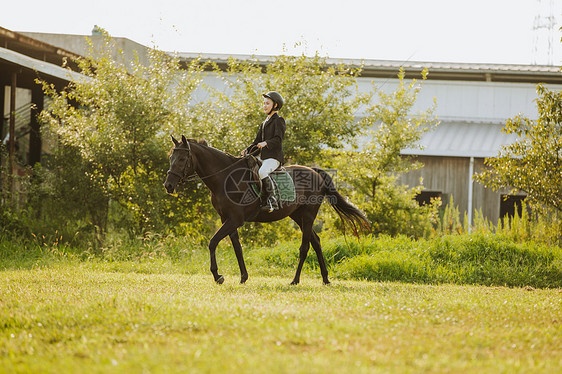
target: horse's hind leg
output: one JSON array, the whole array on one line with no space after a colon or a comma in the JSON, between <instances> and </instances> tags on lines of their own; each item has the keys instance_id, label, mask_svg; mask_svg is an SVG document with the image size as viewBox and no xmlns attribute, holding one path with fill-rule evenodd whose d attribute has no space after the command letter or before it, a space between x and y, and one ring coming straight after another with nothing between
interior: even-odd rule
<instances>
[{"instance_id":1,"label":"horse's hind leg","mask_svg":"<svg viewBox=\"0 0 562 374\"><path fill-rule=\"evenodd\" d=\"M328 272L326 264L321 247L320 240L319 236L312 229L311 242L312 246L317 256L324 285L330 284L328 277Z\"/></svg>"},{"instance_id":2,"label":"horse's hind leg","mask_svg":"<svg viewBox=\"0 0 562 374\"><path fill-rule=\"evenodd\" d=\"M231 241L234 249L240 270L241 274L241 279L240 284L244 284L248 278L248 275L244 261L242 248L240 243L239 238L238 230L236 229L230 236Z\"/></svg>"},{"instance_id":3,"label":"horse's hind leg","mask_svg":"<svg viewBox=\"0 0 562 374\"><path fill-rule=\"evenodd\" d=\"M307 256L310 245L310 242L309 235L305 235L303 232L303 236L300 248L299 249L299 261L294 279L291 283L291 285L295 285L299 284L300 280L300 277L303 265L305 260Z\"/></svg>"}]
</instances>

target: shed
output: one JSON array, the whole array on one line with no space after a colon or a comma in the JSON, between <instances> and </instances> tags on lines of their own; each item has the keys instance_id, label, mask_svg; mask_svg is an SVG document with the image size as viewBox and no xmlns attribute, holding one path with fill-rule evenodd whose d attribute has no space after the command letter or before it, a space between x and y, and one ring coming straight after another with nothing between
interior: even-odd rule
<instances>
[{"instance_id":1,"label":"shed","mask_svg":"<svg viewBox=\"0 0 562 374\"><path fill-rule=\"evenodd\" d=\"M62 66L74 66L71 59L79 56L56 46L33 39L21 34L0 27L0 111L2 118L0 125L0 139L2 143L8 150L8 159L4 160L0 159L1 164L7 166L9 176L23 173L22 166L31 165L41 161L42 145L39 123L36 116L44 107L44 95L41 87L35 80L39 78L53 84L59 89L65 87L69 81L88 78ZM15 183L12 177L8 187L14 196ZM1 183L0 189L7 184ZM5 177L0 172L0 178Z\"/></svg>"}]
</instances>

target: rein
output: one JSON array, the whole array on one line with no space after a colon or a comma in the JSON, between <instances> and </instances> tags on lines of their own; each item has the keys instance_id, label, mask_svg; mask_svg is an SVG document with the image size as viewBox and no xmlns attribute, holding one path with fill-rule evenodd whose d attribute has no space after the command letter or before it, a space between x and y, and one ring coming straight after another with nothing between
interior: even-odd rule
<instances>
[{"instance_id":1,"label":"rein","mask_svg":"<svg viewBox=\"0 0 562 374\"><path fill-rule=\"evenodd\" d=\"M202 177L195 173L189 176L186 176L186 171L193 162L191 153L191 149L189 141L187 142L188 148L182 148L174 147L172 151L178 150L179 151L184 151L188 152L188 160L185 165L183 169L183 174L178 173L171 170L167 170L167 174L171 174L176 176L182 180L186 182L192 181L198 178L202 180L215 176L227 170L238 163L245 160L249 157L259 153L260 149L257 149L249 153L233 163L222 169L212 174Z\"/></svg>"}]
</instances>

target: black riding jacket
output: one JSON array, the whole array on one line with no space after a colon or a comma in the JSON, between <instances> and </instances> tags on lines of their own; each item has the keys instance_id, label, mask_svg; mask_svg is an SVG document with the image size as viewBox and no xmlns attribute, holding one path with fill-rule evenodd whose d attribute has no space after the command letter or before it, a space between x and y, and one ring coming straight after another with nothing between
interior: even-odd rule
<instances>
[{"instance_id":1,"label":"black riding jacket","mask_svg":"<svg viewBox=\"0 0 562 374\"><path fill-rule=\"evenodd\" d=\"M282 164L284 156L282 143L286 129L285 120L276 113L274 113L269 120L261 125L254 141L245 151L249 151L254 146L263 141L267 142L267 146L261 149L261 159L273 158L277 160Z\"/></svg>"}]
</instances>

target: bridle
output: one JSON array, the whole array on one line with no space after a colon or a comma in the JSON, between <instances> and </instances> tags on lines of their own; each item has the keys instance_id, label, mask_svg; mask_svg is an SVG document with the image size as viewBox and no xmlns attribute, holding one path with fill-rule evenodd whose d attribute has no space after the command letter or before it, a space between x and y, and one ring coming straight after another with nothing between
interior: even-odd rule
<instances>
[{"instance_id":1,"label":"bridle","mask_svg":"<svg viewBox=\"0 0 562 374\"><path fill-rule=\"evenodd\" d=\"M172 149L172 153L174 151L183 151L187 152L187 161L185 164L181 174L172 170L171 169L167 171L167 174L170 174L175 176L179 178L180 181L185 180L183 181L187 181L192 180L197 178L196 174L195 174L188 176L187 174L187 170L192 166L193 162L192 156L191 153L191 147L189 141L187 143L187 148L181 148L177 147L177 146Z\"/></svg>"}]
</instances>

